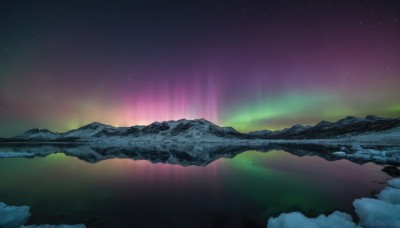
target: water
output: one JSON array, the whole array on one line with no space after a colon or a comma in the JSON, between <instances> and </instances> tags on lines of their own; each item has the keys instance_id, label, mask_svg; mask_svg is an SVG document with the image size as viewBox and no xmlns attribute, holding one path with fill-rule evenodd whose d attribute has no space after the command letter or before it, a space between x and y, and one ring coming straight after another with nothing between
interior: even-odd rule
<instances>
[{"instance_id":1,"label":"water","mask_svg":"<svg viewBox=\"0 0 400 228\"><path fill-rule=\"evenodd\" d=\"M203 167L152 163L146 160L138 161L127 159L110 159L95 163L89 163L61 153L52 154L45 157L0 159L0 201L10 205L30 205L32 215L28 224L67 224L84 223L89 227L265 227L269 217L296 210L312 216L322 213L329 213L338 210L353 214L352 201L357 198L369 197L384 188L389 176L381 171L382 166L371 163L360 165L346 160L328 161L316 156L299 157L284 151L271 151L266 153L253 151L249 151L236 155L233 159L223 158L215 161Z\"/></svg>"}]
</instances>

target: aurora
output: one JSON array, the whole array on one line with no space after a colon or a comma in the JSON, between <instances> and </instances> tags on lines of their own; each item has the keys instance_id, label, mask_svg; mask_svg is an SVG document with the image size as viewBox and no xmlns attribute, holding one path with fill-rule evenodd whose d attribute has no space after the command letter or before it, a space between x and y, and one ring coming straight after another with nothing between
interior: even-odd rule
<instances>
[{"instance_id":1,"label":"aurora","mask_svg":"<svg viewBox=\"0 0 400 228\"><path fill-rule=\"evenodd\" d=\"M185 1L172 3L163 1L149 2L94 2L62 1L58 3L45 1L2 3L0 42L0 126L0 137L8 137L37 126L55 131L65 131L96 121L116 126L146 125L156 121L203 118L223 126L231 126L243 132L264 129L280 129L297 124L312 125L321 120L335 121L348 115L363 116L370 114L388 117L398 117L400 113L400 66L400 51L399 6L394 0L382 3L359 1L344 2L318 1L308 4L298 1L281 2L277 1L239 1L230 3L207 1L198 6Z\"/></svg>"}]
</instances>

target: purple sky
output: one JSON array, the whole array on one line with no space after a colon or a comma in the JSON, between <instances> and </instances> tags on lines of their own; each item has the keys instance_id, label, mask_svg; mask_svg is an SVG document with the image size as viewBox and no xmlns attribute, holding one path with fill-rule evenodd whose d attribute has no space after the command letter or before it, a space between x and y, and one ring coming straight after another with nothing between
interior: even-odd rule
<instances>
[{"instance_id":1,"label":"purple sky","mask_svg":"<svg viewBox=\"0 0 400 228\"><path fill-rule=\"evenodd\" d=\"M11 136L33 127L46 128L55 131L64 131L95 121L120 126L147 124L156 121L185 118L205 118L223 126L232 126L241 131L265 129L278 129L296 124L314 124L321 120L336 120L349 115L362 116L373 114L391 117L400 117L400 4L396 1L153 1L33 1L2 1L0 20L0 136Z\"/></svg>"}]
</instances>

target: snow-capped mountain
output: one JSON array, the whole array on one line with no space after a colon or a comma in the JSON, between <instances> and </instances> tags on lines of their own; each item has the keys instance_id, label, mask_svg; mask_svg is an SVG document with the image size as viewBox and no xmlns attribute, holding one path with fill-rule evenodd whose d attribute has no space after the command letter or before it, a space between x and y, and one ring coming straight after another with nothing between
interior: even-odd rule
<instances>
[{"instance_id":1,"label":"snow-capped mountain","mask_svg":"<svg viewBox=\"0 0 400 228\"><path fill-rule=\"evenodd\" d=\"M111 141L116 142L137 140L142 141L146 141L150 140L155 141L187 141L191 140L204 141L219 141L229 139L250 139L251 137L243 133L238 132L234 129L230 127L220 127L206 120L202 119L189 120L181 119L182 120L173 121L155 122L149 125L145 126L119 127L115 127L96 122L84 126L64 133L54 133L45 129L41 130L35 129L30 130L9 140L14 141L78 141L100 141L107 142ZM7 142L7 139L2 140Z\"/></svg>"},{"instance_id":2,"label":"snow-capped mountain","mask_svg":"<svg viewBox=\"0 0 400 228\"><path fill-rule=\"evenodd\" d=\"M326 121L322 121L312 127L308 126L295 125L290 128L284 129L280 131L268 132L264 132L264 134L258 133L257 136L258 138L267 139L322 139L341 138L373 133L386 131L400 126L400 118L392 119L379 117L370 115L365 118L353 117L349 116L345 118L333 123ZM249 135L254 135L254 133L249 133Z\"/></svg>"},{"instance_id":3,"label":"snow-capped mountain","mask_svg":"<svg viewBox=\"0 0 400 228\"><path fill-rule=\"evenodd\" d=\"M103 124L98 122L94 122L92 123L84 126L74 130L72 130L62 134L63 139L64 138L78 138L82 139L86 138L86 139L102 137L108 137L122 135L120 134L129 128L127 127L116 127L109 125Z\"/></svg>"},{"instance_id":4,"label":"snow-capped mountain","mask_svg":"<svg viewBox=\"0 0 400 228\"><path fill-rule=\"evenodd\" d=\"M204 119L188 120L184 119L173 121L155 122L147 126L115 127L96 122L84 126L64 133L55 133L45 129L33 129L15 137L0 140L1 141L38 141L42 142L49 141L56 141L73 142L77 141L84 142L126 143L138 141L163 141L167 142L188 141L216 142L238 140L273 139L332 139L374 134L391 131L400 132L400 118L392 119L373 116L367 116L366 118L350 117L345 118L333 123L326 121L322 121L314 126L307 126L297 125L278 131L271 131L265 130L247 133L241 133L230 127L220 127Z\"/></svg>"},{"instance_id":5,"label":"snow-capped mountain","mask_svg":"<svg viewBox=\"0 0 400 228\"><path fill-rule=\"evenodd\" d=\"M147 126L134 126L127 129L119 135L124 136L129 136L142 139L165 140L171 139L172 140L217 140L218 138L223 139L247 139L250 137L245 134L238 132L234 129L229 127L220 127L208 121L203 119L198 119L192 120L180 119L182 120L173 121L155 122Z\"/></svg>"},{"instance_id":6,"label":"snow-capped mountain","mask_svg":"<svg viewBox=\"0 0 400 228\"><path fill-rule=\"evenodd\" d=\"M30 141L51 141L56 140L61 137L61 134L52 132L46 129L39 129L35 128L27 131L21 134L11 138L11 139L15 140Z\"/></svg>"}]
</instances>

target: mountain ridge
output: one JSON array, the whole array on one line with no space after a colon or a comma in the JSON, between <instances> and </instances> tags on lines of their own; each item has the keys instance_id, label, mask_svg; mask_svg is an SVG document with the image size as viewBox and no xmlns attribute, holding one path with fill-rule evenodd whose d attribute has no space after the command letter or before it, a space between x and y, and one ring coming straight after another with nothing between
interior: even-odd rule
<instances>
[{"instance_id":1,"label":"mountain ridge","mask_svg":"<svg viewBox=\"0 0 400 228\"><path fill-rule=\"evenodd\" d=\"M373 132L381 132L400 127L400 118L386 118L370 115L364 118L348 116L335 122L321 121L313 126L305 126L297 124L291 127L276 131L263 130L246 133L240 132L231 127L221 127L205 119L197 119L189 120L185 119L157 122L144 126L137 125L129 127L116 127L98 122L94 122L66 132L61 133L53 132L47 129L41 129L35 128L13 137L9 138L0 138L1 142L12 141L21 142L25 141L42 142L60 141L69 142L106 141L111 138L114 142L129 139L135 139L145 141L166 141L170 140L175 141L202 140L209 141L232 140L244 140L265 139L272 140L281 139L290 140L313 139L332 139L355 136Z\"/></svg>"}]
</instances>

